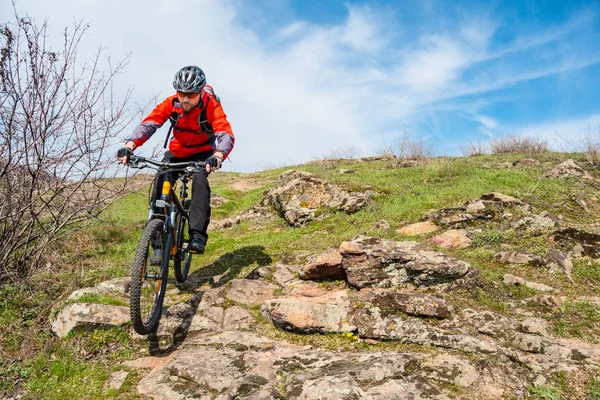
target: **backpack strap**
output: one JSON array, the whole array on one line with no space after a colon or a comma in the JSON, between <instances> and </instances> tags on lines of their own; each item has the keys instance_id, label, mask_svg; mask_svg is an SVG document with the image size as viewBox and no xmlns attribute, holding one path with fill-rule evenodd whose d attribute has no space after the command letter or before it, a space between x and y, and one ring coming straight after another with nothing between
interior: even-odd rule
<instances>
[{"instance_id":1,"label":"backpack strap","mask_svg":"<svg viewBox=\"0 0 600 400\"><path fill-rule=\"evenodd\" d=\"M220 104L220 100L218 96L214 93L214 89L210 86L206 85L204 89L208 94L206 104L203 104L201 110L199 118L199 125L204 132L207 132L209 137L207 141L199 146L202 146L211 141L214 135L214 132L211 125L208 121L207 116L207 112L208 104L212 99ZM176 127L178 121L179 115L178 113L174 111L171 114L169 118L171 124L169 128L168 133L163 146L166 150L168 143L172 130ZM172 105L174 105L177 98L172 99ZM196 133L195 131L189 131L191 132ZM181 130L183 131L187 131L189 130Z\"/></svg>"}]
</instances>

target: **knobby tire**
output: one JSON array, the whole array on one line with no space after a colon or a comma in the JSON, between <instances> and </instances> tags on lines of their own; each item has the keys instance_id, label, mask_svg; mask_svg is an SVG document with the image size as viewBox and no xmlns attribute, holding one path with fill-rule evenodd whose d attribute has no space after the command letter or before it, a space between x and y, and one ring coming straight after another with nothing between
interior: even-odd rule
<instances>
[{"instance_id":1,"label":"knobby tire","mask_svg":"<svg viewBox=\"0 0 600 400\"><path fill-rule=\"evenodd\" d=\"M172 235L165 233L164 221L155 218L146 225L136 251L135 261L132 270L132 277L130 291L130 318L135 331L139 334L146 335L156 330L161 317L164 297L167 283L169 262ZM160 240L162 249L160 266L151 266L149 257L152 252L152 240L154 236L155 243ZM146 297L154 297L151 312L147 312L145 305ZM153 268L158 271L158 279L148 276L147 270Z\"/></svg>"}]
</instances>

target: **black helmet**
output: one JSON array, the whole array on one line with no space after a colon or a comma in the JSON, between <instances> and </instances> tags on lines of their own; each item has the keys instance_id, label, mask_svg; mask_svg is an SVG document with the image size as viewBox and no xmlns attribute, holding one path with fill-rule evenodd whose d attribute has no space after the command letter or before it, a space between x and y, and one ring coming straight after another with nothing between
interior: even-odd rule
<instances>
[{"instance_id":1,"label":"black helmet","mask_svg":"<svg viewBox=\"0 0 600 400\"><path fill-rule=\"evenodd\" d=\"M198 92L203 89L206 84L206 78L204 73L199 67L195 66L186 66L177 72L174 78L173 82L173 86L175 90L185 92Z\"/></svg>"}]
</instances>

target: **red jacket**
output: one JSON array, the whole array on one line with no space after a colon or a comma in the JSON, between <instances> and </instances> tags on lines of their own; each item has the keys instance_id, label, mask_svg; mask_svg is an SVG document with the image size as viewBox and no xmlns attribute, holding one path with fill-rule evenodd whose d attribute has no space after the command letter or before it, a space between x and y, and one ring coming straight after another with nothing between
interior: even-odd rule
<instances>
[{"instance_id":1,"label":"red jacket","mask_svg":"<svg viewBox=\"0 0 600 400\"><path fill-rule=\"evenodd\" d=\"M178 116L177 123L172 132L173 136L169 143L169 149L177 158L185 158L201 152L214 151L223 152L225 159L231 151L235 140L234 134L221 105L208 91L204 90L198 106L188 113L184 112L178 100L177 95L170 96L160 103L154 109L133 132L132 138L127 139L135 142L137 147L143 145L171 116L175 112ZM212 133L203 129L200 122L203 108L206 108L206 119L212 129ZM211 87L206 88L212 92Z\"/></svg>"}]
</instances>

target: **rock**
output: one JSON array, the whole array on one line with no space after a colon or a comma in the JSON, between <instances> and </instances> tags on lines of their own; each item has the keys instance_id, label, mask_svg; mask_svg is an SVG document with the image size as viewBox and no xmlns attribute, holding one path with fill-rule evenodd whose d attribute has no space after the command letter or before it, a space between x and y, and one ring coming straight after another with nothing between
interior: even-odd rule
<instances>
[{"instance_id":1,"label":"rock","mask_svg":"<svg viewBox=\"0 0 600 400\"><path fill-rule=\"evenodd\" d=\"M317 210L330 208L351 213L355 212L367 205L369 201L367 195L360 193L349 193L336 186L305 172L299 171L287 171L278 178L278 185L265 193L266 200L290 226L299 226L313 219Z\"/></svg>"},{"instance_id":2,"label":"rock","mask_svg":"<svg viewBox=\"0 0 600 400\"><path fill-rule=\"evenodd\" d=\"M226 309L224 313L223 324L223 330L233 330L237 331L242 330L249 330L255 322L254 318L249 312L242 308L237 306L233 306Z\"/></svg>"},{"instance_id":3,"label":"rock","mask_svg":"<svg viewBox=\"0 0 600 400\"><path fill-rule=\"evenodd\" d=\"M533 167L541 165L540 161L533 159L521 159L516 161L511 164L516 167Z\"/></svg>"},{"instance_id":4,"label":"rock","mask_svg":"<svg viewBox=\"0 0 600 400\"><path fill-rule=\"evenodd\" d=\"M500 252L494 255L494 259L498 260L500 262L505 264L528 265L536 267L542 266L544 265L544 261L541 257L534 255L509 251L505 252Z\"/></svg>"},{"instance_id":5,"label":"rock","mask_svg":"<svg viewBox=\"0 0 600 400\"><path fill-rule=\"evenodd\" d=\"M589 180L593 180L593 177L586 171L575 163L572 159L568 159L568 160L558 165L548 173L544 174L545 177L562 178L574 177Z\"/></svg>"},{"instance_id":6,"label":"rock","mask_svg":"<svg viewBox=\"0 0 600 400\"><path fill-rule=\"evenodd\" d=\"M259 280L237 279L231 280L231 285L226 294L226 298L233 301L249 306L261 305L264 301L273 297L275 291L278 287L271 283Z\"/></svg>"},{"instance_id":7,"label":"rock","mask_svg":"<svg viewBox=\"0 0 600 400\"><path fill-rule=\"evenodd\" d=\"M228 218L221 220L216 220L212 222L209 226L209 231L214 231L226 229L239 225L241 223L241 219L238 215L233 217Z\"/></svg>"},{"instance_id":8,"label":"rock","mask_svg":"<svg viewBox=\"0 0 600 400\"><path fill-rule=\"evenodd\" d=\"M572 277L573 265L571 257L559 250L552 250L548 252L546 259L546 264L550 267L551 271L555 268L557 268L563 271L571 282L574 283L574 281Z\"/></svg>"},{"instance_id":9,"label":"rock","mask_svg":"<svg viewBox=\"0 0 600 400\"><path fill-rule=\"evenodd\" d=\"M100 282L94 287L89 287L80 289L73 292L67 299L73 301L78 299L85 295L91 294L94 295L126 294L130 291L129 290L131 279L130 277L124 277L122 278L117 278L106 281Z\"/></svg>"},{"instance_id":10,"label":"rock","mask_svg":"<svg viewBox=\"0 0 600 400\"><path fill-rule=\"evenodd\" d=\"M538 375L534 380L532 383L534 387L545 386L547 382L547 379L542 375Z\"/></svg>"},{"instance_id":11,"label":"rock","mask_svg":"<svg viewBox=\"0 0 600 400\"><path fill-rule=\"evenodd\" d=\"M471 239L467 235L465 231L461 230L449 230L441 234L427 239L428 243L434 244L444 248L454 249L455 248L465 248L470 247L471 243Z\"/></svg>"},{"instance_id":12,"label":"rock","mask_svg":"<svg viewBox=\"0 0 600 400\"><path fill-rule=\"evenodd\" d=\"M129 291L131 281L131 277L123 277L121 278L117 278L106 281L101 282L96 285L96 287L100 292L104 294L115 293L128 293Z\"/></svg>"},{"instance_id":13,"label":"rock","mask_svg":"<svg viewBox=\"0 0 600 400\"><path fill-rule=\"evenodd\" d=\"M381 314L394 314L403 313L414 316L431 317L442 319L450 317L453 311L452 306L443 298L426 294L416 293L400 293L395 291L385 290L361 291L352 297L352 301L355 308L361 307L371 309L377 308Z\"/></svg>"},{"instance_id":14,"label":"rock","mask_svg":"<svg viewBox=\"0 0 600 400\"><path fill-rule=\"evenodd\" d=\"M189 323L187 328L187 332L218 332L222 330L225 310L221 307L215 306L204 308L195 314ZM158 330L163 324L162 320Z\"/></svg>"},{"instance_id":15,"label":"rock","mask_svg":"<svg viewBox=\"0 0 600 400\"><path fill-rule=\"evenodd\" d=\"M309 400L313 399L350 400L364 398L365 394L363 390L351 376L346 375L340 376L332 376L318 377L299 382L292 382L286 386L286 392L289 399Z\"/></svg>"},{"instance_id":16,"label":"rock","mask_svg":"<svg viewBox=\"0 0 600 400\"><path fill-rule=\"evenodd\" d=\"M342 257L338 249L333 248L323 253L302 267L299 273L300 278L310 280L333 279L345 279L345 272L342 266Z\"/></svg>"},{"instance_id":17,"label":"rock","mask_svg":"<svg viewBox=\"0 0 600 400\"><path fill-rule=\"evenodd\" d=\"M517 230L535 231L538 230L548 230L556 226L559 220L546 211L538 215L527 216L513 223L512 227Z\"/></svg>"},{"instance_id":18,"label":"rock","mask_svg":"<svg viewBox=\"0 0 600 400\"><path fill-rule=\"evenodd\" d=\"M389 230L390 229L390 225L385 219L379 221L372 227L368 230L369 232L382 230L385 231Z\"/></svg>"},{"instance_id":19,"label":"rock","mask_svg":"<svg viewBox=\"0 0 600 400\"><path fill-rule=\"evenodd\" d=\"M470 326L474 328L477 332L483 334L496 338L501 338L506 339L510 336L511 332L515 330L517 323L499 314L494 313L490 311L486 311L478 312L472 309L463 309L460 315L463 320Z\"/></svg>"},{"instance_id":20,"label":"rock","mask_svg":"<svg viewBox=\"0 0 600 400\"><path fill-rule=\"evenodd\" d=\"M410 282L416 285L434 285L453 281L466 275L472 268L469 264L415 242L394 242L389 240L360 236L353 241L343 242L340 246L340 253L342 257L342 267L345 271L349 284L357 288L374 287L397 287L406 282Z\"/></svg>"},{"instance_id":21,"label":"rock","mask_svg":"<svg viewBox=\"0 0 600 400\"><path fill-rule=\"evenodd\" d=\"M534 335L517 333L513 339L512 346L520 350L532 353L543 353L544 349L544 343L541 337Z\"/></svg>"},{"instance_id":22,"label":"rock","mask_svg":"<svg viewBox=\"0 0 600 400\"><path fill-rule=\"evenodd\" d=\"M548 323L544 319L538 318L529 318L521 321L521 332L546 337L550 336L548 332L549 328Z\"/></svg>"},{"instance_id":23,"label":"rock","mask_svg":"<svg viewBox=\"0 0 600 400\"><path fill-rule=\"evenodd\" d=\"M210 196L210 206L215 208L220 206L230 201L226 198L213 192L212 192Z\"/></svg>"},{"instance_id":24,"label":"rock","mask_svg":"<svg viewBox=\"0 0 600 400\"><path fill-rule=\"evenodd\" d=\"M391 153L384 153L384 154L373 156L359 158L357 161L385 161L396 160L397 158L395 154Z\"/></svg>"},{"instance_id":25,"label":"rock","mask_svg":"<svg viewBox=\"0 0 600 400\"><path fill-rule=\"evenodd\" d=\"M560 297L546 294L544 295L537 295L530 299L532 303L541 305L549 308L554 309L558 308L562 306L563 301Z\"/></svg>"},{"instance_id":26,"label":"rock","mask_svg":"<svg viewBox=\"0 0 600 400\"><path fill-rule=\"evenodd\" d=\"M225 301L225 287L215 287L199 293L190 300L190 304L197 309L197 312L201 312L209 309L216 306L222 306Z\"/></svg>"},{"instance_id":27,"label":"rock","mask_svg":"<svg viewBox=\"0 0 600 400\"><path fill-rule=\"evenodd\" d=\"M425 221L404 226L396 231L398 233L409 236L416 236L431 233L439 230L440 228L436 225L429 221Z\"/></svg>"},{"instance_id":28,"label":"rock","mask_svg":"<svg viewBox=\"0 0 600 400\"><path fill-rule=\"evenodd\" d=\"M442 354L442 355L437 356L423 364L424 375L428 378L437 380L443 382L450 383L465 388L470 386L478 380L478 374L474 367L467 362L456 357L449 355Z\"/></svg>"},{"instance_id":29,"label":"rock","mask_svg":"<svg viewBox=\"0 0 600 400\"><path fill-rule=\"evenodd\" d=\"M52 330L57 336L62 337L67 336L69 332L80 330L92 330L105 328L109 328L122 325L126 323L130 320L128 307L114 306L110 305L87 303L71 303L61 310L52 323Z\"/></svg>"},{"instance_id":30,"label":"rock","mask_svg":"<svg viewBox=\"0 0 600 400\"><path fill-rule=\"evenodd\" d=\"M481 200L475 200L475 201L467 203L466 207L466 211L471 214L478 214L483 212L486 211L486 207L485 203Z\"/></svg>"},{"instance_id":31,"label":"rock","mask_svg":"<svg viewBox=\"0 0 600 400\"><path fill-rule=\"evenodd\" d=\"M578 243L583 249L583 253L588 256L595 258L600 257L600 234L584 231L574 228L567 228L554 232L553 239L563 246L567 247Z\"/></svg>"},{"instance_id":32,"label":"rock","mask_svg":"<svg viewBox=\"0 0 600 400\"><path fill-rule=\"evenodd\" d=\"M496 192L492 192L487 194L482 195L480 199L486 201L500 203L503 205L520 205L524 203L517 198L506 195Z\"/></svg>"},{"instance_id":33,"label":"rock","mask_svg":"<svg viewBox=\"0 0 600 400\"><path fill-rule=\"evenodd\" d=\"M534 282L527 281L523 278L519 277L509 274L504 274L503 280L506 285L510 285L517 286L522 285L534 290L538 291L547 292L556 291L556 289L546 285Z\"/></svg>"},{"instance_id":34,"label":"rock","mask_svg":"<svg viewBox=\"0 0 600 400\"><path fill-rule=\"evenodd\" d=\"M421 218L424 219L428 219L438 225L444 226L459 225L477 218L473 215L465 212L467 207L455 207L453 208L446 208L438 210L424 214Z\"/></svg>"},{"instance_id":35,"label":"rock","mask_svg":"<svg viewBox=\"0 0 600 400\"><path fill-rule=\"evenodd\" d=\"M351 324L349 317L351 306L347 292L344 290L330 293L324 296L308 298L309 297L286 297L268 300L261 309L263 316L272 320L275 325L283 329L299 332L307 333L322 332L320 333L333 332L349 332L353 331L357 328Z\"/></svg>"},{"instance_id":36,"label":"rock","mask_svg":"<svg viewBox=\"0 0 600 400\"><path fill-rule=\"evenodd\" d=\"M391 168L410 168L418 166L424 162L417 160L396 160L398 161L393 161L391 164Z\"/></svg>"},{"instance_id":37,"label":"rock","mask_svg":"<svg viewBox=\"0 0 600 400\"><path fill-rule=\"evenodd\" d=\"M572 251L573 257L578 258L580 258L584 256L584 251L583 246L579 243L578 243L574 245Z\"/></svg>"},{"instance_id":38,"label":"rock","mask_svg":"<svg viewBox=\"0 0 600 400\"><path fill-rule=\"evenodd\" d=\"M290 282L296 278L296 274L299 270L299 266L285 265L280 263L275 266L274 273L273 271L272 275L273 280L280 286L286 286Z\"/></svg>"},{"instance_id":39,"label":"rock","mask_svg":"<svg viewBox=\"0 0 600 400\"><path fill-rule=\"evenodd\" d=\"M355 170L345 169L340 169L338 172L338 174L353 174L357 172Z\"/></svg>"},{"instance_id":40,"label":"rock","mask_svg":"<svg viewBox=\"0 0 600 400\"><path fill-rule=\"evenodd\" d=\"M583 199L577 199L576 201L579 206L587 213L589 214L590 211L587 205Z\"/></svg>"},{"instance_id":41,"label":"rock","mask_svg":"<svg viewBox=\"0 0 600 400\"><path fill-rule=\"evenodd\" d=\"M257 279L266 278L272 275L273 273L273 268L270 266L260 266L262 267L258 267L251 271L251 273L245 278L248 279Z\"/></svg>"},{"instance_id":42,"label":"rock","mask_svg":"<svg viewBox=\"0 0 600 400\"><path fill-rule=\"evenodd\" d=\"M129 372L125 371L117 371L112 373L108 379L106 386L107 390L113 390L118 391L121 387L127 378L129 374Z\"/></svg>"}]
</instances>

